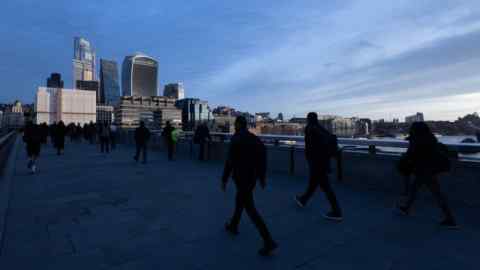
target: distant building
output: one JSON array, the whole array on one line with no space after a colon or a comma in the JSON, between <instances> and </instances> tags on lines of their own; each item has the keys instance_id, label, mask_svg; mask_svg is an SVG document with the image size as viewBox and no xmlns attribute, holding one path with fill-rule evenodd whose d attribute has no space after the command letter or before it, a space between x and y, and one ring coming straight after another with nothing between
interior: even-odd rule
<instances>
[{"instance_id":1,"label":"distant building","mask_svg":"<svg viewBox=\"0 0 480 270\"><path fill-rule=\"evenodd\" d=\"M185 92L184 87L182 83L173 83L165 85L164 89L164 93L163 95L167 97L178 99L178 100L186 98L185 97Z\"/></svg>"},{"instance_id":2,"label":"distant building","mask_svg":"<svg viewBox=\"0 0 480 270\"><path fill-rule=\"evenodd\" d=\"M97 105L96 108L96 123L105 123L110 124L114 122L114 108L113 106L105 105Z\"/></svg>"},{"instance_id":3,"label":"distant building","mask_svg":"<svg viewBox=\"0 0 480 270\"><path fill-rule=\"evenodd\" d=\"M230 133L234 133L235 129L235 125L234 125L236 118L236 116L229 115L225 114L214 114L213 117L213 128L212 130L216 132Z\"/></svg>"},{"instance_id":4,"label":"distant building","mask_svg":"<svg viewBox=\"0 0 480 270\"><path fill-rule=\"evenodd\" d=\"M170 121L177 126L181 126L182 118L182 111L175 106L175 99L160 96L152 97L130 96L125 96L120 98L120 102L115 108L114 112L115 118L114 122L119 126L126 128L133 128L138 127L141 120L147 120L147 122L151 128L159 128L165 125L166 121Z\"/></svg>"},{"instance_id":5,"label":"distant building","mask_svg":"<svg viewBox=\"0 0 480 270\"><path fill-rule=\"evenodd\" d=\"M3 128L3 120L4 112L2 111L0 111L0 129Z\"/></svg>"},{"instance_id":6,"label":"distant building","mask_svg":"<svg viewBox=\"0 0 480 270\"><path fill-rule=\"evenodd\" d=\"M158 64L156 60L144 54L137 53L133 55L125 57L122 67L122 90L123 96L135 96L152 97L157 96Z\"/></svg>"},{"instance_id":7,"label":"distant building","mask_svg":"<svg viewBox=\"0 0 480 270\"><path fill-rule=\"evenodd\" d=\"M77 84L77 81L89 81L96 80L96 55L94 50L89 41L83 38L79 37L74 37L74 44L73 73L73 87L75 88Z\"/></svg>"},{"instance_id":8,"label":"distant building","mask_svg":"<svg viewBox=\"0 0 480 270\"><path fill-rule=\"evenodd\" d=\"M99 98L100 94L99 87L99 82L97 81L91 81L77 80L76 89L81 90L90 91L95 92L97 103L100 99Z\"/></svg>"},{"instance_id":9,"label":"distant building","mask_svg":"<svg viewBox=\"0 0 480 270\"><path fill-rule=\"evenodd\" d=\"M284 118L283 113L279 113L276 120L279 122L283 122L284 120Z\"/></svg>"},{"instance_id":10,"label":"distant building","mask_svg":"<svg viewBox=\"0 0 480 270\"><path fill-rule=\"evenodd\" d=\"M418 112L414 115L413 115L405 117L405 122L407 123L422 122L424 121L424 117L423 113L419 112Z\"/></svg>"},{"instance_id":11,"label":"distant building","mask_svg":"<svg viewBox=\"0 0 480 270\"><path fill-rule=\"evenodd\" d=\"M307 123L307 118L303 117L294 117L290 119L289 122L292 123L302 124L306 125Z\"/></svg>"},{"instance_id":12,"label":"distant building","mask_svg":"<svg viewBox=\"0 0 480 270\"><path fill-rule=\"evenodd\" d=\"M47 87L52 88L64 88L64 83L62 79L61 78L61 74L57 73L52 73L50 77L48 78L47 79Z\"/></svg>"},{"instance_id":13,"label":"distant building","mask_svg":"<svg viewBox=\"0 0 480 270\"><path fill-rule=\"evenodd\" d=\"M209 107L207 101L201 101L200 99L192 98L189 98L176 101L176 107L182 110L182 123L184 130L194 130L197 125L202 122L209 122L213 120L213 116Z\"/></svg>"},{"instance_id":14,"label":"distant building","mask_svg":"<svg viewBox=\"0 0 480 270\"><path fill-rule=\"evenodd\" d=\"M255 116L255 121L258 122L271 121L270 114L269 112L259 112L261 113L256 113Z\"/></svg>"},{"instance_id":15,"label":"distant building","mask_svg":"<svg viewBox=\"0 0 480 270\"><path fill-rule=\"evenodd\" d=\"M100 62L100 85L99 100L99 104L112 105L112 106L118 104L120 97L120 91L117 62L109 60L101 59Z\"/></svg>"},{"instance_id":16,"label":"distant building","mask_svg":"<svg viewBox=\"0 0 480 270\"><path fill-rule=\"evenodd\" d=\"M3 126L7 128L16 128L14 129L20 128L24 126L25 122L24 114L22 105L19 101L15 101L13 105L11 106L9 110L5 111L3 114Z\"/></svg>"},{"instance_id":17,"label":"distant building","mask_svg":"<svg viewBox=\"0 0 480 270\"><path fill-rule=\"evenodd\" d=\"M35 102L36 119L35 122L39 124L42 123L52 124L56 122L62 121L67 125L71 123L77 124L78 123L83 124L96 121L96 93L92 91L65 89L55 88L39 87L37 91Z\"/></svg>"}]
</instances>

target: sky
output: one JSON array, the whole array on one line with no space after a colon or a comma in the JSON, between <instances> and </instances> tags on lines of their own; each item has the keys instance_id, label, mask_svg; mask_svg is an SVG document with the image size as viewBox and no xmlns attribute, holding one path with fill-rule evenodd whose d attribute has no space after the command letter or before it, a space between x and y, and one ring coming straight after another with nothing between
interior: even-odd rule
<instances>
[{"instance_id":1,"label":"sky","mask_svg":"<svg viewBox=\"0 0 480 270\"><path fill-rule=\"evenodd\" d=\"M146 53L159 61L159 81L161 85L179 81L184 83L187 96L208 100L211 106L226 105L243 111L281 113L289 117L300 117L311 111L333 115L391 119L422 112L427 120L453 120L460 116L480 110L480 1L444 0L398 0L394 1L376 0L301 0L245 0L241 1L209 0L160 1L156 0L86 0L78 1L2 0L0 11L0 83L0 102L12 102L17 99L23 102L33 102L37 87L45 86L47 77L53 72L61 73L67 87L72 85L73 37L82 36L91 42L99 58L116 60L120 67L124 57L138 51Z\"/></svg>"}]
</instances>

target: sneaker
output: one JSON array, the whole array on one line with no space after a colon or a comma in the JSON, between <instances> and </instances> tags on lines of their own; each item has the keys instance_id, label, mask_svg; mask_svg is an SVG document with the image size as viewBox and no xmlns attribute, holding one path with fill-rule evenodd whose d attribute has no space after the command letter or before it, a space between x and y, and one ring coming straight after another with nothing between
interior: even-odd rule
<instances>
[{"instance_id":1,"label":"sneaker","mask_svg":"<svg viewBox=\"0 0 480 270\"><path fill-rule=\"evenodd\" d=\"M447 229L456 230L460 229L460 228L456 222L455 221L446 219L447 220L442 221L440 224L440 226Z\"/></svg>"},{"instance_id":2,"label":"sneaker","mask_svg":"<svg viewBox=\"0 0 480 270\"><path fill-rule=\"evenodd\" d=\"M406 207L397 205L394 210L397 214L404 216L409 216L409 212L407 208Z\"/></svg>"},{"instance_id":3,"label":"sneaker","mask_svg":"<svg viewBox=\"0 0 480 270\"><path fill-rule=\"evenodd\" d=\"M33 175L35 173L37 169L35 164L34 163L31 167L31 171Z\"/></svg>"},{"instance_id":4,"label":"sneaker","mask_svg":"<svg viewBox=\"0 0 480 270\"><path fill-rule=\"evenodd\" d=\"M305 203L303 203L300 197L301 196L296 195L294 199L298 206L302 208L305 207Z\"/></svg>"},{"instance_id":5,"label":"sneaker","mask_svg":"<svg viewBox=\"0 0 480 270\"><path fill-rule=\"evenodd\" d=\"M258 251L259 255L264 257L272 255L272 252L278 248L278 245L274 242L270 242L272 243L266 244Z\"/></svg>"},{"instance_id":6,"label":"sneaker","mask_svg":"<svg viewBox=\"0 0 480 270\"><path fill-rule=\"evenodd\" d=\"M232 235L236 235L235 236L239 234L239 232L237 228L233 228L228 221L227 223L226 221L225 226L225 230Z\"/></svg>"},{"instance_id":7,"label":"sneaker","mask_svg":"<svg viewBox=\"0 0 480 270\"><path fill-rule=\"evenodd\" d=\"M331 211L324 215L324 218L330 220L339 222L343 221L343 217L342 214L337 213L333 211Z\"/></svg>"}]
</instances>

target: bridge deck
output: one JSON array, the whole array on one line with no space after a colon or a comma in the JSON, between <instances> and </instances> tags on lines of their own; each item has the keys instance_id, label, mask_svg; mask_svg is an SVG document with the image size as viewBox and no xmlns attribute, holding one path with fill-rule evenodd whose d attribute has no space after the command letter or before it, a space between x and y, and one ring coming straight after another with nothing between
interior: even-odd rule
<instances>
[{"instance_id":1,"label":"bridge deck","mask_svg":"<svg viewBox=\"0 0 480 270\"><path fill-rule=\"evenodd\" d=\"M280 246L275 256L261 259L256 253L262 242L247 216L243 217L238 238L232 238L223 231L223 224L232 211L234 190L231 184L226 194L220 192L219 183L222 166L217 163L202 163L185 158L172 162L167 162L164 153L153 152L147 165L135 164L132 159L133 148L122 147L108 155L100 154L95 146L68 144L64 156L57 157L51 147L43 148L37 175L27 173L25 152L22 145L16 149L16 159L5 235L0 262L1 269L251 269L478 269L478 246L480 242L480 219L475 209L455 208L463 229L459 231L446 231L435 226L440 212L430 203L418 202L414 217L400 217L392 214L391 208L395 200L391 195L375 191L355 190L344 184L335 186L345 212L345 221L339 225L321 219L321 213L327 209L326 201L320 192L306 209L298 209L292 201L293 195L304 190L306 180L286 175L270 175L268 188L264 191L257 190L256 203Z\"/></svg>"}]
</instances>

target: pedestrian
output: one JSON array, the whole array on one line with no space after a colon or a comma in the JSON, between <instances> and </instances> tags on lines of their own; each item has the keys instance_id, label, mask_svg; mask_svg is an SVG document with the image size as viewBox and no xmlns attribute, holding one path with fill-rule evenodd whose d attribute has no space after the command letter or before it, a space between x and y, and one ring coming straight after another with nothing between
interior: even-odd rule
<instances>
[{"instance_id":1,"label":"pedestrian","mask_svg":"<svg viewBox=\"0 0 480 270\"><path fill-rule=\"evenodd\" d=\"M226 231L234 235L238 235L238 228L243 210L245 210L259 232L262 238L264 243L263 247L259 250L259 254L263 256L268 256L278 247L271 235L265 223L255 207L253 193L258 180L263 190L266 185L266 150L264 145L258 137L248 131L246 118L242 116L238 116L235 122L235 133L231 140L229 151L222 178L222 189L225 193L227 183L231 175L236 187L236 192L235 209L232 218L225 225Z\"/></svg>"},{"instance_id":2,"label":"pedestrian","mask_svg":"<svg viewBox=\"0 0 480 270\"><path fill-rule=\"evenodd\" d=\"M39 126L41 135L41 138L42 144L47 144L48 138L49 128L47 124L47 123L44 122Z\"/></svg>"},{"instance_id":3,"label":"pedestrian","mask_svg":"<svg viewBox=\"0 0 480 270\"><path fill-rule=\"evenodd\" d=\"M117 128L117 126L116 125L112 123L110 126L110 138L111 150L115 149L116 145Z\"/></svg>"},{"instance_id":4,"label":"pedestrian","mask_svg":"<svg viewBox=\"0 0 480 270\"><path fill-rule=\"evenodd\" d=\"M102 124L100 123L98 124L100 128L99 133L101 148L101 153L105 153L103 152L109 153L110 151L110 139L111 135L110 132L110 128L108 124L106 123Z\"/></svg>"},{"instance_id":5,"label":"pedestrian","mask_svg":"<svg viewBox=\"0 0 480 270\"><path fill-rule=\"evenodd\" d=\"M65 144L66 128L66 127L63 121L60 121L56 126L54 131L55 137L55 147L57 150L57 155L61 155L64 151Z\"/></svg>"},{"instance_id":6,"label":"pedestrian","mask_svg":"<svg viewBox=\"0 0 480 270\"><path fill-rule=\"evenodd\" d=\"M164 139L167 146L167 152L168 160L171 161L173 160L173 155L175 143L173 138L173 134L174 129L170 122L171 121L167 121L165 126L161 134Z\"/></svg>"},{"instance_id":7,"label":"pedestrian","mask_svg":"<svg viewBox=\"0 0 480 270\"><path fill-rule=\"evenodd\" d=\"M29 159L27 167L31 172L32 174L36 172L37 168L37 160L40 154L41 147L42 141L42 131L41 127L35 124L31 121L28 121L25 127L24 131L23 140L26 144L27 155Z\"/></svg>"},{"instance_id":8,"label":"pedestrian","mask_svg":"<svg viewBox=\"0 0 480 270\"><path fill-rule=\"evenodd\" d=\"M143 153L143 159L142 163L145 164L147 161L147 146L150 136L150 132L143 121L140 121L140 127L136 128L134 136L135 137L136 147L136 153L134 157L134 161L138 162L140 157L140 154Z\"/></svg>"},{"instance_id":9,"label":"pedestrian","mask_svg":"<svg viewBox=\"0 0 480 270\"><path fill-rule=\"evenodd\" d=\"M410 186L408 194L408 198L405 204L397 206L397 210L404 215L408 215L417 195L419 189L424 185L428 187L445 216L444 220L440 222L440 226L451 229L457 229L459 228L452 212L448 204L447 197L441 191L438 176L441 173L449 171L451 166L448 154L448 149L442 144L440 144L426 123L422 122L416 122L411 125L409 136L409 146L406 154L402 160L404 164L398 167L404 168L401 171L402 174L412 174L414 179Z\"/></svg>"},{"instance_id":10,"label":"pedestrian","mask_svg":"<svg viewBox=\"0 0 480 270\"><path fill-rule=\"evenodd\" d=\"M329 176L331 169L330 159L338 154L338 145L336 137L319 124L317 113L312 112L307 115L307 125L305 129L305 154L309 169L309 183L307 188L303 195L295 196L295 200L300 207L305 207L319 186L323 192L324 192L331 206L331 210L323 216L327 219L337 221L342 221L343 219L342 211L340 207L335 194L329 180Z\"/></svg>"},{"instance_id":11,"label":"pedestrian","mask_svg":"<svg viewBox=\"0 0 480 270\"><path fill-rule=\"evenodd\" d=\"M88 131L88 135L90 143L91 144L95 144L97 139L97 130L96 125L92 122L90 122L89 125Z\"/></svg>"},{"instance_id":12,"label":"pedestrian","mask_svg":"<svg viewBox=\"0 0 480 270\"><path fill-rule=\"evenodd\" d=\"M199 145L199 154L198 159L201 161L205 160L205 148L208 140L209 143L211 141L211 137L210 132L208 127L205 123L201 123L197 128L194 135L194 143Z\"/></svg>"}]
</instances>

